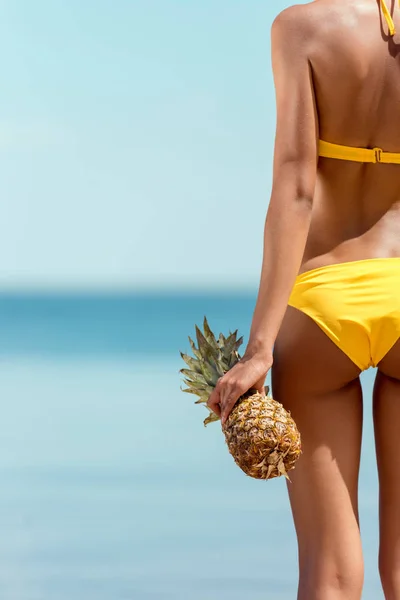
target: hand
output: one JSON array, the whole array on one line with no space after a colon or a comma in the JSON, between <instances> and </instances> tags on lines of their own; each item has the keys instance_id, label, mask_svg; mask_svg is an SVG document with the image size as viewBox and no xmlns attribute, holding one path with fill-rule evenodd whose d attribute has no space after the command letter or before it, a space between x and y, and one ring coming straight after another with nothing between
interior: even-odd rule
<instances>
[{"instance_id":1,"label":"hand","mask_svg":"<svg viewBox=\"0 0 400 600\"><path fill-rule=\"evenodd\" d=\"M208 400L207 404L221 419L222 425L224 425L229 415L237 400L246 392L251 388L255 388L259 392L264 395L265 394L264 385L265 379L268 372L272 365L272 357L268 358L256 354L247 356L245 354L229 371L219 378L215 387Z\"/></svg>"}]
</instances>

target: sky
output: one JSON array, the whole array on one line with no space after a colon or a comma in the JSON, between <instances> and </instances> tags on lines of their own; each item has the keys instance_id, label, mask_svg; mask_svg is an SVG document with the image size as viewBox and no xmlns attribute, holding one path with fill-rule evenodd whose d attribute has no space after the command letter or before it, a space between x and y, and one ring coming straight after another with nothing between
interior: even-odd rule
<instances>
[{"instance_id":1,"label":"sky","mask_svg":"<svg viewBox=\"0 0 400 600\"><path fill-rule=\"evenodd\" d=\"M275 100L270 57L270 30L273 18L291 2L261 0L57 0L0 0L0 45L3 59L0 104L0 290L120 290L253 289L258 285L262 260L263 228L270 195L275 124Z\"/></svg>"}]
</instances>

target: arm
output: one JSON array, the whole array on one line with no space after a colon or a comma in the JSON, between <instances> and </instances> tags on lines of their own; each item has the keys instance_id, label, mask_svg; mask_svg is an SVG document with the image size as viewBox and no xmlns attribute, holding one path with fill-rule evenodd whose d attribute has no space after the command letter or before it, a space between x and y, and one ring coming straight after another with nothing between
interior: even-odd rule
<instances>
[{"instance_id":1,"label":"arm","mask_svg":"<svg viewBox=\"0 0 400 600\"><path fill-rule=\"evenodd\" d=\"M271 31L271 50L276 99L277 120L274 152L272 192L265 222L263 258L259 290L246 351L247 355L260 354L272 359L272 349L288 303L289 297L301 264L310 225L318 158L318 123L312 82L311 67L307 56L308 36L298 16L298 7L292 7L280 13L273 23Z\"/></svg>"},{"instance_id":2,"label":"arm","mask_svg":"<svg viewBox=\"0 0 400 600\"><path fill-rule=\"evenodd\" d=\"M275 141L272 192L264 229L264 252L259 290L247 347L242 359L219 379L208 401L209 407L220 416L224 425L237 399L247 390L254 388L263 394L266 375L272 364L272 351L302 259L310 224L317 168L318 127L309 59L307 51L309 37L306 30L308 23L302 24L298 16L303 7L295 6L281 12L273 23L271 34L272 62L276 94L277 123Z\"/></svg>"}]
</instances>

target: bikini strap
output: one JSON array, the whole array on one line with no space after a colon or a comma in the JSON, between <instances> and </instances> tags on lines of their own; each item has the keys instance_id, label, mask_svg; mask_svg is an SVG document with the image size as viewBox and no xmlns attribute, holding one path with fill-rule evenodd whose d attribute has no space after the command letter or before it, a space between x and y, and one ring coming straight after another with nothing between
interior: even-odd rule
<instances>
[{"instance_id":1,"label":"bikini strap","mask_svg":"<svg viewBox=\"0 0 400 600\"><path fill-rule=\"evenodd\" d=\"M380 0L380 2L381 8L387 23L389 31L389 34L392 36L396 34L396 32L393 20L387 7L385 0ZM400 5L400 0L399 1L399 7Z\"/></svg>"}]
</instances>

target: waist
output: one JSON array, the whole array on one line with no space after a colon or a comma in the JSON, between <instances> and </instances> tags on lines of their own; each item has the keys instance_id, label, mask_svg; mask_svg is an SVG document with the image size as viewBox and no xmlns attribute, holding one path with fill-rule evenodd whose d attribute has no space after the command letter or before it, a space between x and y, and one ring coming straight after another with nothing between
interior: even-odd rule
<instances>
[{"instance_id":1,"label":"waist","mask_svg":"<svg viewBox=\"0 0 400 600\"><path fill-rule=\"evenodd\" d=\"M377 244L368 239L368 233L360 238L346 241L329 249L320 247L320 252L312 243L312 239L308 241L299 272L299 274L308 271L336 264L353 263L360 263L363 261L376 261L376 262L388 260L394 262L400 262L400 241L397 247L389 246L383 243ZM310 251L312 247L314 250L311 255Z\"/></svg>"}]
</instances>

